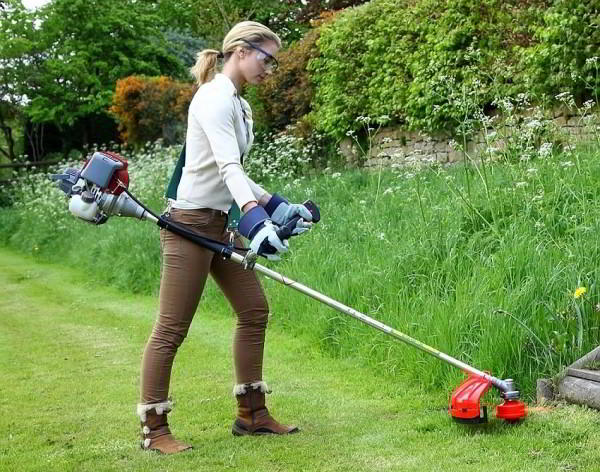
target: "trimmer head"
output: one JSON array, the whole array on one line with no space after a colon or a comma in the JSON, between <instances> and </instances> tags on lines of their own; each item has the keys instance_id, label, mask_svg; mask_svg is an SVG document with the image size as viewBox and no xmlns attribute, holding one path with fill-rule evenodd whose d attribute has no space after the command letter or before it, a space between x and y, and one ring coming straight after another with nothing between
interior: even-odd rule
<instances>
[{"instance_id":1,"label":"trimmer head","mask_svg":"<svg viewBox=\"0 0 600 472\"><path fill-rule=\"evenodd\" d=\"M453 393L450 401L449 410L450 415L457 421L463 423L483 423L487 422L487 406L480 406L480 398L489 390L492 385L491 381L476 375L470 374Z\"/></svg>"},{"instance_id":2,"label":"trimmer head","mask_svg":"<svg viewBox=\"0 0 600 472\"><path fill-rule=\"evenodd\" d=\"M525 403L519 400L513 400L507 399L500 405L496 406L496 417L506 420L508 422L516 422L522 419L527 416L527 409Z\"/></svg>"},{"instance_id":3,"label":"trimmer head","mask_svg":"<svg viewBox=\"0 0 600 472\"><path fill-rule=\"evenodd\" d=\"M474 374L470 374L453 393L450 401L449 410L450 415L457 421L463 423L483 423L487 422L487 407L480 403L481 397L492 387L492 381L483 377ZM511 422L515 422L525 417L527 413L525 404L519 400L519 391L510 391L508 392L503 392L504 402L496 407L496 417Z\"/></svg>"}]
</instances>

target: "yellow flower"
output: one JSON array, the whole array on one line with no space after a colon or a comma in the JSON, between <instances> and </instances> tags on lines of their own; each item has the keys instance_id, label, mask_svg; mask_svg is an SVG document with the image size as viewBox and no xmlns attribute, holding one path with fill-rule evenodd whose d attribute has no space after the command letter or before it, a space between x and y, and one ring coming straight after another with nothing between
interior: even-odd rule
<instances>
[{"instance_id":1,"label":"yellow flower","mask_svg":"<svg viewBox=\"0 0 600 472\"><path fill-rule=\"evenodd\" d=\"M579 287L575 290L574 294L574 298L579 298L584 295L587 291L586 287Z\"/></svg>"}]
</instances>

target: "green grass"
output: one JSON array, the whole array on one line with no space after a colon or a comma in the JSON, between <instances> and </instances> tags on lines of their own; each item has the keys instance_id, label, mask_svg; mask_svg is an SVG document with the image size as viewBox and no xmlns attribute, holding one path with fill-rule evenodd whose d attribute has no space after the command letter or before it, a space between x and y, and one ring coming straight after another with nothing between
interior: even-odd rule
<instances>
[{"instance_id":1,"label":"green grass","mask_svg":"<svg viewBox=\"0 0 600 472\"><path fill-rule=\"evenodd\" d=\"M321 206L323 220L311 232L291 241L291 250L280 264L266 263L274 269L476 367L502 378L513 377L527 399L534 396L536 378L552 376L600 343L600 293L597 288L600 251L600 154L595 147L583 148L527 162L491 163L478 167L431 168L417 172L401 169L372 172L353 170L339 174L323 173L302 179L267 182L266 187L299 202L309 197ZM150 224L115 218L98 228L75 219L68 213L65 198L48 182L34 180L15 189L16 205L0 210L0 244L42 259L80 268L91 282L118 287L125 293L157 294L160 265L158 231ZM403 378L428 390L452 388L463 375L453 368L404 345L333 310L266 279L274 326L295 336L331 358L345 359L376 370L389 379ZM159 212L162 206L161 196L176 153L170 150L133 162L130 168L133 192ZM213 284L208 286L204 299L211 307L224 304ZM573 298L578 286L588 289L581 298Z\"/></svg>"},{"instance_id":2,"label":"green grass","mask_svg":"<svg viewBox=\"0 0 600 472\"><path fill-rule=\"evenodd\" d=\"M276 322L282 311L274 313L267 339L265 377L275 391L268 399L274 415L282 420L299 424L302 433L286 437L235 438L229 433L233 416L231 342L233 319L225 305L211 301L203 304L177 357L172 380L172 393L177 404L170 421L176 436L193 444L195 450L169 458L142 451L138 445L138 422L134 412L138 394L140 357L156 315L157 299L153 296L133 295L90 280L83 271L44 263L0 248L0 283L4 290L0 303L0 373L2 380L0 427L0 469L4 471L207 470L340 471L344 470L447 471L515 470L522 471L559 470L595 471L600 458L599 413L582 407L560 405L533 409L526 421L514 426L493 418L487 425L469 427L452 422L446 412L447 391L427 391L393 376L386 376L351 359L336 359L322 353L319 346L305 341ZM397 354L403 356L409 348L400 347Z\"/></svg>"}]
</instances>

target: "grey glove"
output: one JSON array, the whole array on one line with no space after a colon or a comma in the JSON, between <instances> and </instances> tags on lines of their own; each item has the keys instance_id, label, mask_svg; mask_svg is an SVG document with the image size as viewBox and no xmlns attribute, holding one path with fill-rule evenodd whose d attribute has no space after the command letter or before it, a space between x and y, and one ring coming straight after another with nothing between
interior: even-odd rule
<instances>
[{"instance_id":1,"label":"grey glove","mask_svg":"<svg viewBox=\"0 0 600 472\"><path fill-rule=\"evenodd\" d=\"M290 221L299 216L300 218L292 231L292 235L299 235L309 230L312 226L311 222L313 218L311 213L303 204L291 204L284 198L277 194L273 194L271 198L265 207L265 209L274 223L280 226L287 225Z\"/></svg>"},{"instance_id":2,"label":"grey glove","mask_svg":"<svg viewBox=\"0 0 600 472\"><path fill-rule=\"evenodd\" d=\"M261 255L272 261L278 261L282 258L278 255L289 251L289 244L287 239L281 241L277 235L276 232L278 228L270 221L266 220L263 224L263 227L255 234L250 243L250 249L257 254ZM273 249L275 249L276 253L271 253Z\"/></svg>"},{"instance_id":3,"label":"grey glove","mask_svg":"<svg viewBox=\"0 0 600 472\"><path fill-rule=\"evenodd\" d=\"M242 216L239 222L238 230L240 234L250 240L250 248L253 252L270 260L279 261L280 257L277 253L284 253L288 251L288 244L287 240L282 241L276 234L278 227L273 224L264 208L257 206L251 209Z\"/></svg>"}]
</instances>

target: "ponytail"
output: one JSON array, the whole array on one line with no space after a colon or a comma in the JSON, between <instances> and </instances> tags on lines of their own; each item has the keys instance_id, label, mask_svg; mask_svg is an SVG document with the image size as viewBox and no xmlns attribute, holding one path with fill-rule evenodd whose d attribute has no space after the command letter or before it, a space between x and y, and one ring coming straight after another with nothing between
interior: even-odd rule
<instances>
[{"instance_id":1,"label":"ponytail","mask_svg":"<svg viewBox=\"0 0 600 472\"><path fill-rule=\"evenodd\" d=\"M210 81L214 78L216 72L217 60L223 54L218 51L213 49L205 49L205 50L198 52L196 58L196 63L189 70L199 86Z\"/></svg>"}]
</instances>

